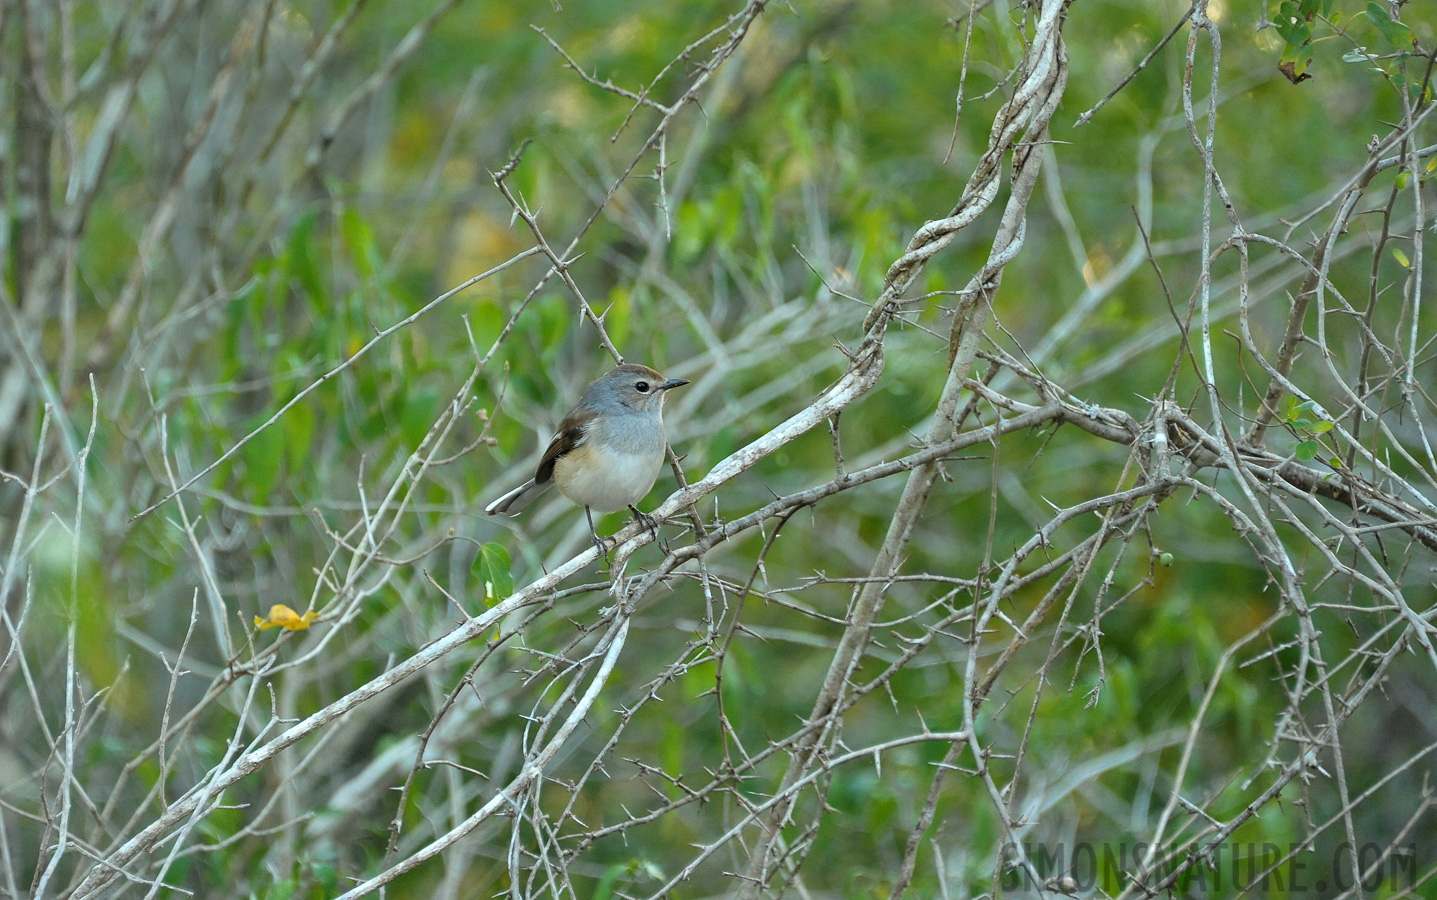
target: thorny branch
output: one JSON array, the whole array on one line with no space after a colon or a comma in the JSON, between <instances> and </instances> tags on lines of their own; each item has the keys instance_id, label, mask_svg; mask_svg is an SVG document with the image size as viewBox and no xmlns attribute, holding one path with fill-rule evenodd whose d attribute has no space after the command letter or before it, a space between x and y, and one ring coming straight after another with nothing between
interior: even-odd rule
<instances>
[{"instance_id":1,"label":"thorny branch","mask_svg":"<svg viewBox=\"0 0 1437 900\"><path fill-rule=\"evenodd\" d=\"M581 51L536 27L582 89L618 98L617 160L595 167L582 216L549 217L521 150L499 156L483 188L513 225L514 248L414 308L368 307L344 351L207 387L160 376L196 362L188 332L310 274L297 255L279 279L257 262L298 216L283 198L323 178L348 126L386 92L455 3L433 3L371 72L308 109L368 4L355 0L292 57L297 75L276 95L271 80L287 11L263 1L230 15L207 87L188 102L174 152L150 174L154 203L87 348L73 334L86 230L151 72L176 65L172 41L210 28L202 4L143 0L83 73L74 58L72 3L30 4L0 6L0 26L22 29L3 80L28 131L4 159L20 199L10 276L0 282L0 462L1 503L0 694L24 776L0 789L0 893L80 898L196 892L183 863L240 859L279 879L323 857L345 862L333 893L357 899L443 872L438 895L587 896L605 878L614 895L666 897L692 883L750 898L808 893L812 854L849 828L857 770L901 796L885 890L894 900L961 874L975 896L1016 875L1040 890L1064 889L1024 842L1079 837L1073 809L1146 846L1122 871L1122 898L1172 890L1263 816L1292 814L1301 843L1268 871L1322 844L1346 842L1352 872L1381 872L1426 823L1433 801L1425 789L1389 833L1363 817L1432 753L1430 741L1371 779L1352 734L1410 674L1437 675L1430 573L1437 548L1437 455L1430 444L1432 335L1423 238L1433 219L1420 174L1435 152L1428 95L1398 87L1402 113L1340 181L1293 212L1249 211L1223 168L1225 45L1215 12L1194 1L1063 140L1084 141L1138 74L1179 56L1171 109L1137 151L1138 234L1125 254L1042 332L1008 321L1004 276L1033 262L1034 188L1068 152L1053 138L1068 87L1071 0L1037 0L992 23L1012 49L984 146L945 215L919 226L865 299L824 234L801 252L804 290L723 268L710 298L665 266L675 223L714 133L758 94L743 54L773 36L765 0L743 3L642 78L593 74ZM580 275L601 220L626 232L642 262L608 251L694 341L671 371L693 381L668 414L678 486L654 511L667 542L634 524L621 527L608 571L562 506L535 509L508 541L476 522L473 471L505 419L544 424L563 406L508 388L525 317L545 306L552 283L587 346L617 361L632 346ZM482 340L465 317L471 360L446 372L445 393L400 445L373 443L343 477L353 497L287 505L231 494L224 475L237 464L261 471L269 444L302 432L318 397L337 389L355 409L371 400L352 383L473 290L512 295ZM1223 635L1194 635L1186 719L1142 734L1078 736L1069 762L1046 755L1056 722L1102 722L1132 676L1112 633L1169 584L1164 569L1207 559L1257 574L1267 605ZM113 637L161 685L149 720L120 673L99 683L86 606L129 540L166 553L174 589L129 608ZM1075 364L1101 302L1140 277L1148 260L1172 315ZM1194 205L1154 230L1154 152L1176 132ZM903 353L934 388L918 420L870 425ZM248 403L242 426L190 441L173 424L206 389ZM1221 716L1249 716L1253 753L1231 765L1205 750ZM250 626L259 597L319 614L313 627L277 636ZM497 541L531 577L510 592L469 574ZM1079 267L1091 257L1059 181L1046 194ZM1029 488L1026 470L1064 454L1075 460L1054 500ZM1163 545L1204 515L1230 529L1230 546ZM952 277L953 247L992 221L957 290L919 288ZM1142 359L1162 374L1108 399L1097 381ZM987 533L954 535L952 503L986 500ZM1257 681L1277 685L1260 717L1223 699ZM1400 61L1404 85L1430 81L1432 54L1419 43ZM791 647L792 670L749 672L757 647ZM979 3L964 13L963 92L977 17L1002 15ZM745 285L743 315L726 315L717 293L729 282ZM783 715L756 708L744 682L762 681ZM647 869L641 855L676 835L683 847ZM115 473L96 461L109 444L133 446ZM142 627L177 596L174 629ZM782 465L821 444L824 469ZM142 739L116 740L128 716L149 723ZM713 739L704 753L680 739L687 728ZM1411 247L1394 281L1391 249ZM173 267L185 240L203 250ZM374 854L352 849L381 832Z\"/></svg>"}]
</instances>

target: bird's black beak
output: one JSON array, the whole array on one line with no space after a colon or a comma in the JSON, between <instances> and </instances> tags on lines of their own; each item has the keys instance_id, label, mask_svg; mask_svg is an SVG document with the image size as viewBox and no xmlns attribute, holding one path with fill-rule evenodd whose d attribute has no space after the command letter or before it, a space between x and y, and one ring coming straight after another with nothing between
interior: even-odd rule
<instances>
[{"instance_id":1,"label":"bird's black beak","mask_svg":"<svg viewBox=\"0 0 1437 900\"><path fill-rule=\"evenodd\" d=\"M669 379L659 385L660 390L667 390L683 386L691 383L687 380L683 379L673 378L674 379Z\"/></svg>"}]
</instances>

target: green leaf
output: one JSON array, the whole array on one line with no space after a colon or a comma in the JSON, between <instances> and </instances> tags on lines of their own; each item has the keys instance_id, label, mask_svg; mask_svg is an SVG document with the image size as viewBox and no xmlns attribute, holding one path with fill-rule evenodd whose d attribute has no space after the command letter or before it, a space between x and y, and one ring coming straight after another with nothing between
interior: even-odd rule
<instances>
[{"instance_id":1,"label":"green leaf","mask_svg":"<svg viewBox=\"0 0 1437 900\"><path fill-rule=\"evenodd\" d=\"M514 590L510 556L506 548L501 544L490 542L481 547L471 568L472 573L484 588L485 604L489 606L508 597Z\"/></svg>"},{"instance_id":2,"label":"green leaf","mask_svg":"<svg viewBox=\"0 0 1437 900\"><path fill-rule=\"evenodd\" d=\"M1395 185L1397 190L1403 190L1407 186L1408 180L1408 173L1406 170L1399 172L1395 180Z\"/></svg>"},{"instance_id":3,"label":"green leaf","mask_svg":"<svg viewBox=\"0 0 1437 900\"><path fill-rule=\"evenodd\" d=\"M1317 435L1323 434L1332 430L1334 423L1330 421L1321 421L1313 425L1309 430L1312 434Z\"/></svg>"},{"instance_id":4,"label":"green leaf","mask_svg":"<svg viewBox=\"0 0 1437 900\"><path fill-rule=\"evenodd\" d=\"M1392 248L1392 255L1402 267L1410 269L1411 265L1410 261L1406 254L1399 248Z\"/></svg>"},{"instance_id":5,"label":"green leaf","mask_svg":"<svg viewBox=\"0 0 1437 900\"><path fill-rule=\"evenodd\" d=\"M1284 0L1272 23L1289 48L1298 48L1311 40L1311 24L1308 15L1302 12L1297 3L1292 0Z\"/></svg>"},{"instance_id":6,"label":"green leaf","mask_svg":"<svg viewBox=\"0 0 1437 900\"><path fill-rule=\"evenodd\" d=\"M1309 416L1315 415L1316 402L1311 400L1298 403L1295 397L1290 396L1285 418L1288 423L1300 428L1305 428L1311 425L1317 419L1309 418Z\"/></svg>"},{"instance_id":7,"label":"green leaf","mask_svg":"<svg viewBox=\"0 0 1437 900\"><path fill-rule=\"evenodd\" d=\"M1312 61L1312 55L1305 45L1300 47L1288 47L1283 53L1278 67L1290 81L1295 84L1313 77L1305 73Z\"/></svg>"},{"instance_id":8,"label":"green leaf","mask_svg":"<svg viewBox=\"0 0 1437 900\"><path fill-rule=\"evenodd\" d=\"M1389 11L1381 4L1377 2L1369 2L1366 9L1366 14L1378 30L1393 45L1409 50L1416 43L1416 38L1411 28L1404 24L1392 18Z\"/></svg>"},{"instance_id":9,"label":"green leaf","mask_svg":"<svg viewBox=\"0 0 1437 900\"><path fill-rule=\"evenodd\" d=\"M1297 459L1301 461L1309 461L1315 458L1320 448L1320 444L1314 440L1306 440L1299 443L1296 448L1295 454Z\"/></svg>"}]
</instances>

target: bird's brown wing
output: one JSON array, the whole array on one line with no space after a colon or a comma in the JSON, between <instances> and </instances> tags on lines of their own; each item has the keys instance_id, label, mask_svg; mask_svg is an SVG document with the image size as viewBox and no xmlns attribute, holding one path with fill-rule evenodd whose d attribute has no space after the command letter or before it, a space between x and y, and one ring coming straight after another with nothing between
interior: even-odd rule
<instances>
[{"instance_id":1,"label":"bird's brown wing","mask_svg":"<svg viewBox=\"0 0 1437 900\"><path fill-rule=\"evenodd\" d=\"M570 410L560 422L558 430L552 439L539 463L534 479L536 484L544 484L552 478L555 464L559 458L572 451L583 443L589 425L596 416L594 412L576 407Z\"/></svg>"}]
</instances>

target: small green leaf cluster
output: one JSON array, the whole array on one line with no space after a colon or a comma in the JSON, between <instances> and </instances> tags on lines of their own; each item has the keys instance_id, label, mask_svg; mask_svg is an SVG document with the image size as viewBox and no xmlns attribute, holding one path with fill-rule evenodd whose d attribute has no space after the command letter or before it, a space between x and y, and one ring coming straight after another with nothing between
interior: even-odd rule
<instances>
[{"instance_id":1,"label":"small green leaf cluster","mask_svg":"<svg viewBox=\"0 0 1437 900\"><path fill-rule=\"evenodd\" d=\"M1282 0L1273 24L1285 43L1279 66L1295 83L1309 76L1306 71L1312 60L1310 48L1313 38L1313 23L1319 16L1330 19L1334 0Z\"/></svg>"},{"instance_id":2,"label":"small green leaf cluster","mask_svg":"<svg viewBox=\"0 0 1437 900\"><path fill-rule=\"evenodd\" d=\"M1313 58L1314 31L1315 26L1325 23L1335 30L1342 30L1343 14L1334 10L1335 0L1282 0L1272 24L1285 43L1278 68L1294 83L1312 78L1309 71ZM1351 22L1364 17L1378 32L1384 41L1399 50L1391 58L1401 64L1417 44L1417 37L1409 26L1394 18L1384 3L1368 2L1363 10L1350 16ZM1400 71L1388 71L1366 47L1360 46L1343 55L1345 62L1370 62L1377 64L1376 69L1400 86L1406 82Z\"/></svg>"},{"instance_id":3,"label":"small green leaf cluster","mask_svg":"<svg viewBox=\"0 0 1437 900\"><path fill-rule=\"evenodd\" d=\"M1334 423L1329 420L1322 419L1316 409L1315 401L1310 400L1299 403L1295 397L1289 397L1288 407L1283 420L1300 439L1294 451L1296 458L1304 462L1314 460L1323 447L1319 437L1333 429ZM1340 458L1333 452L1329 460L1336 468L1341 466Z\"/></svg>"}]
</instances>

